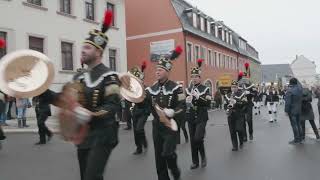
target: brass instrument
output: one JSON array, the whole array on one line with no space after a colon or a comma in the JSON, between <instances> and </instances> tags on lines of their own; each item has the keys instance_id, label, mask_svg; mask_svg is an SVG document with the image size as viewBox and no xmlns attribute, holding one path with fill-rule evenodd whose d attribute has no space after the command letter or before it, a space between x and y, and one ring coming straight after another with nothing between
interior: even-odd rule
<instances>
[{"instance_id":1,"label":"brass instrument","mask_svg":"<svg viewBox=\"0 0 320 180\"><path fill-rule=\"evenodd\" d=\"M165 113L163 108L162 108L157 104L155 104L155 108L157 113L159 117L160 122L161 122L166 126L173 130L173 131L177 131L178 129L177 123L176 123L174 119L169 119Z\"/></svg>"}]
</instances>

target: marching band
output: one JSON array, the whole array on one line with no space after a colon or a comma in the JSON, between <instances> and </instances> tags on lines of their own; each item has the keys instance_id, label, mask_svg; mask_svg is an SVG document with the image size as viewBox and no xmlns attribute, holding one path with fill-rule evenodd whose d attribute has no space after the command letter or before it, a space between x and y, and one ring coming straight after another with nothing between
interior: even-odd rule
<instances>
[{"instance_id":1,"label":"marching band","mask_svg":"<svg viewBox=\"0 0 320 180\"><path fill-rule=\"evenodd\" d=\"M191 68L191 84L184 91L182 85L169 79L170 72L173 68L173 62L182 52L182 48L178 45L169 57L161 57L156 66L156 82L151 86L146 88L143 82L144 78L144 71L148 65L144 61L140 67L136 66L129 70L126 76L122 76L118 73L112 71L102 63L101 58L108 41L106 33L110 26L112 16L111 12L106 11L104 21L100 30L94 30L90 31L82 46L81 63L87 65L87 69L82 69L76 74L71 82L65 85L62 92L58 93L48 90L37 94L35 100L40 123L39 132L40 140L38 144L44 144L52 137L52 133L44 124L50 112L48 105L52 104L62 109L59 115L62 134L65 140L74 142L77 146L77 152L80 169L81 180L103 180L104 169L112 152L118 143L118 133L119 123L115 117L121 110L120 100L124 98L131 105L130 114L133 120L133 133L136 149L132 154L140 155L149 148L145 130L145 125L150 114L153 116L152 129L157 174L159 180L170 180L169 169L174 180L181 180L181 171L178 165L176 149L180 126L184 127L184 132L187 143L189 138L184 123L188 122L192 160L190 169L203 168L207 166L207 160L205 146L206 126L209 119L208 112L212 99L209 88L201 83L201 66L204 60L198 59L196 67ZM237 80L232 81L229 91L223 95L226 102L225 107L232 145L232 151L238 151L243 148L245 142L253 139L253 115L260 115L264 95L266 100L269 117L269 122L276 122L277 118L279 102L283 102L284 93L272 83L269 87L254 85L250 80L250 68L248 63L245 63L246 72L240 72ZM0 125L0 142L6 138ZM0 110L2 110L3 97L0 93ZM138 88L140 92L134 92ZM133 98L135 95L140 98Z\"/></svg>"}]
</instances>

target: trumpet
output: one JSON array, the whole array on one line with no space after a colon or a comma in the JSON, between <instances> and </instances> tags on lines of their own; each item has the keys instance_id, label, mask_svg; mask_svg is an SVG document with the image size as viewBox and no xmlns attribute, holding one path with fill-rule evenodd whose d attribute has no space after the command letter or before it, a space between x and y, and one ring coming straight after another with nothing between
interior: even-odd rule
<instances>
[{"instance_id":1,"label":"trumpet","mask_svg":"<svg viewBox=\"0 0 320 180\"><path fill-rule=\"evenodd\" d=\"M228 102L227 108L230 109L232 109L237 102L235 98L233 97L235 96L233 92L230 97L230 99L226 94L225 96Z\"/></svg>"}]
</instances>

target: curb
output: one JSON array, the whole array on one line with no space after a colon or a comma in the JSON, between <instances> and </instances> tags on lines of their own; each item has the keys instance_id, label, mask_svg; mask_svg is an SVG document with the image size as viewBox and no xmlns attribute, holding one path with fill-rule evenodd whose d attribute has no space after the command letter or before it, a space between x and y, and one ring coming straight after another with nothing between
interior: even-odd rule
<instances>
[{"instance_id":1,"label":"curb","mask_svg":"<svg viewBox=\"0 0 320 180\"><path fill-rule=\"evenodd\" d=\"M9 134L17 133L18 134L20 133L25 134L23 133L32 134L38 134L38 128L15 128L7 129L5 128L3 129L4 133ZM59 134L61 130L54 128L51 129L49 125L49 129L55 134ZM121 122L118 124L122 125L126 125L126 123L125 122Z\"/></svg>"}]
</instances>

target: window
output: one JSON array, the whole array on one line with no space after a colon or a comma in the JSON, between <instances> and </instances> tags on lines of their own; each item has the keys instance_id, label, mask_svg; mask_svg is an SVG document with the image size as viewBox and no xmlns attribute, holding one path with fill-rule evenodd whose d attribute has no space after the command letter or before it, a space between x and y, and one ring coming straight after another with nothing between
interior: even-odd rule
<instances>
[{"instance_id":1,"label":"window","mask_svg":"<svg viewBox=\"0 0 320 180\"><path fill-rule=\"evenodd\" d=\"M211 33L214 37L215 35L215 24L211 24Z\"/></svg>"},{"instance_id":2,"label":"window","mask_svg":"<svg viewBox=\"0 0 320 180\"><path fill-rule=\"evenodd\" d=\"M7 50L7 46L3 47L5 48L0 48L0 60L5 54L6 56ZM0 31L0 39L2 39L6 41L7 41L7 32L4 32Z\"/></svg>"},{"instance_id":3,"label":"window","mask_svg":"<svg viewBox=\"0 0 320 180\"><path fill-rule=\"evenodd\" d=\"M187 43L187 61L190 62L192 61L192 52L193 48L191 43Z\"/></svg>"},{"instance_id":4,"label":"window","mask_svg":"<svg viewBox=\"0 0 320 180\"><path fill-rule=\"evenodd\" d=\"M115 5L111 3L107 2L107 9L112 11L113 12L112 21L112 26L115 26Z\"/></svg>"},{"instance_id":5,"label":"window","mask_svg":"<svg viewBox=\"0 0 320 180\"><path fill-rule=\"evenodd\" d=\"M214 59L214 66L217 67L218 67L218 62L217 61L218 57L217 56L217 52L214 52L214 57L213 55Z\"/></svg>"},{"instance_id":6,"label":"window","mask_svg":"<svg viewBox=\"0 0 320 180\"><path fill-rule=\"evenodd\" d=\"M27 0L28 3L40 6L42 6L42 1L40 0Z\"/></svg>"},{"instance_id":7,"label":"window","mask_svg":"<svg viewBox=\"0 0 320 180\"><path fill-rule=\"evenodd\" d=\"M60 12L66 13L67 14L71 14L71 0L60 0Z\"/></svg>"},{"instance_id":8,"label":"window","mask_svg":"<svg viewBox=\"0 0 320 180\"><path fill-rule=\"evenodd\" d=\"M207 63L206 54L206 48L202 46L201 45L200 54L200 58L204 60L205 63Z\"/></svg>"},{"instance_id":9,"label":"window","mask_svg":"<svg viewBox=\"0 0 320 180\"><path fill-rule=\"evenodd\" d=\"M201 18L200 14L201 13L197 14L197 26L200 30L201 28Z\"/></svg>"},{"instance_id":10,"label":"window","mask_svg":"<svg viewBox=\"0 0 320 180\"><path fill-rule=\"evenodd\" d=\"M117 70L116 63L117 50L113 49L109 49L109 66L111 70L115 71Z\"/></svg>"},{"instance_id":11,"label":"window","mask_svg":"<svg viewBox=\"0 0 320 180\"><path fill-rule=\"evenodd\" d=\"M95 16L94 18L94 0L85 0L86 17L86 19L93 20L94 20Z\"/></svg>"},{"instance_id":12,"label":"window","mask_svg":"<svg viewBox=\"0 0 320 180\"><path fill-rule=\"evenodd\" d=\"M221 63L222 60L221 55L222 54L218 53L218 67L222 67L222 61Z\"/></svg>"},{"instance_id":13,"label":"window","mask_svg":"<svg viewBox=\"0 0 320 180\"><path fill-rule=\"evenodd\" d=\"M223 63L222 61L223 65L222 63L223 68L226 68L226 56L224 54L222 58L223 58Z\"/></svg>"},{"instance_id":14,"label":"window","mask_svg":"<svg viewBox=\"0 0 320 180\"><path fill-rule=\"evenodd\" d=\"M213 65L212 58L212 50L209 49L208 52L208 64L212 66Z\"/></svg>"},{"instance_id":15,"label":"window","mask_svg":"<svg viewBox=\"0 0 320 180\"><path fill-rule=\"evenodd\" d=\"M42 38L37 37L29 36L29 49L34 50L39 52L44 53L44 39Z\"/></svg>"},{"instance_id":16,"label":"window","mask_svg":"<svg viewBox=\"0 0 320 180\"><path fill-rule=\"evenodd\" d=\"M194 54L195 62L198 58L199 59L200 52L199 49L200 47L197 45L196 45L194 50Z\"/></svg>"},{"instance_id":17,"label":"window","mask_svg":"<svg viewBox=\"0 0 320 180\"><path fill-rule=\"evenodd\" d=\"M207 19L204 19L204 31L207 32L208 32L208 23Z\"/></svg>"},{"instance_id":18,"label":"window","mask_svg":"<svg viewBox=\"0 0 320 180\"><path fill-rule=\"evenodd\" d=\"M65 42L61 42L61 46L62 60L62 70L73 70L73 44L71 43Z\"/></svg>"},{"instance_id":19,"label":"window","mask_svg":"<svg viewBox=\"0 0 320 180\"><path fill-rule=\"evenodd\" d=\"M222 41L222 28L219 27L218 30L218 36Z\"/></svg>"}]
</instances>

